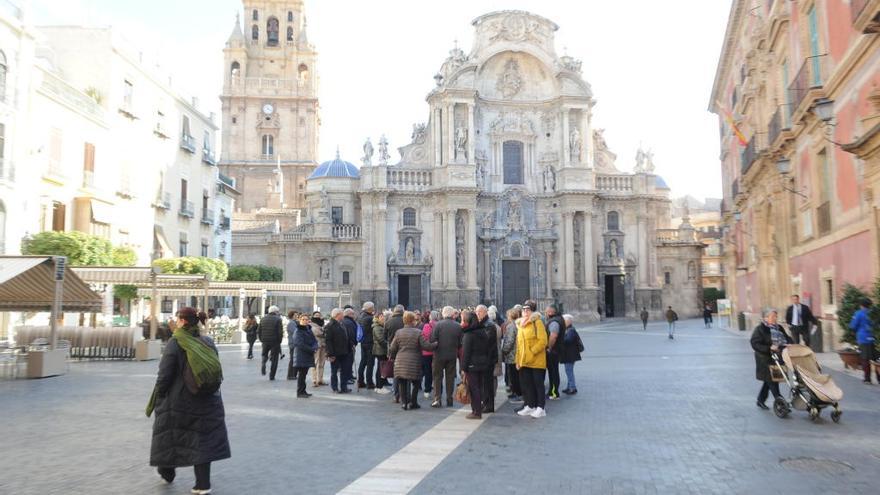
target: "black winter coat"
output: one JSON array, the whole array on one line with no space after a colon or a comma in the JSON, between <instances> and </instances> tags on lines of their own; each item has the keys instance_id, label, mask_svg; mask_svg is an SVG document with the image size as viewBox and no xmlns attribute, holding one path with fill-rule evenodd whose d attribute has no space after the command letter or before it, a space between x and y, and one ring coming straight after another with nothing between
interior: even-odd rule
<instances>
[{"instance_id":1,"label":"black winter coat","mask_svg":"<svg viewBox=\"0 0 880 495\"><path fill-rule=\"evenodd\" d=\"M562 342L562 349L560 353L560 363L573 363L581 360L581 354L579 350L579 344L583 344L580 337L574 326L569 326L559 338Z\"/></svg>"},{"instance_id":2,"label":"black winter coat","mask_svg":"<svg viewBox=\"0 0 880 495\"><path fill-rule=\"evenodd\" d=\"M469 372L489 372L495 364L490 362L490 356L491 352L494 347L490 345L490 338L486 328L477 323L477 324L464 330L463 335L463 347L461 367L462 371Z\"/></svg>"},{"instance_id":3,"label":"black winter coat","mask_svg":"<svg viewBox=\"0 0 880 495\"><path fill-rule=\"evenodd\" d=\"M353 351L357 345L357 322L353 319L349 317L344 317L342 323L345 329L348 340L349 348Z\"/></svg>"},{"instance_id":4,"label":"black winter coat","mask_svg":"<svg viewBox=\"0 0 880 495\"><path fill-rule=\"evenodd\" d=\"M493 321L487 317L485 320L479 322L480 327L484 329L489 340L488 359L488 363L491 370L499 361L498 331Z\"/></svg>"},{"instance_id":5,"label":"black winter coat","mask_svg":"<svg viewBox=\"0 0 880 495\"><path fill-rule=\"evenodd\" d=\"M434 353L434 360L453 360L458 358L458 351L462 344L462 330L461 325L451 318L444 318L434 324L430 341L439 343Z\"/></svg>"},{"instance_id":6,"label":"black winter coat","mask_svg":"<svg viewBox=\"0 0 880 495\"><path fill-rule=\"evenodd\" d=\"M184 350L179 346L176 339L171 338L166 345L160 363L156 384L157 392L150 458L150 465L161 467L182 467L200 464L226 459L231 457L225 421L225 413L222 399L219 389L215 394L205 397L192 395L185 386L183 378L183 370L186 359ZM216 347L211 337L199 337L217 352Z\"/></svg>"},{"instance_id":7,"label":"black winter coat","mask_svg":"<svg viewBox=\"0 0 880 495\"><path fill-rule=\"evenodd\" d=\"M326 345L326 352L328 357L336 357L350 354L350 349L347 332L344 326L339 321L330 319L324 329L324 333Z\"/></svg>"},{"instance_id":8,"label":"black winter coat","mask_svg":"<svg viewBox=\"0 0 880 495\"><path fill-rule=\"evenodd\" d=\"M385 324L386 340L389 344L392 342L397 331L404 327L403 319L401 313L395 313L386 320Z\"/></svg>"},{"instance_id":9,"label":"black winter coat","mask_svg":"<svg viewBox=\"0 0 880 495\"><path fill-rule=\"evenodd\" d=\"M754 351L756 366L756 379L763 382L772 380L769 368L770 364L775 364L771 356L771 349L772 344L770 327L761 322L756 326L750 339L751 346ZM792 341L785 332L780 328L788 343Z\"/></svg>"},{"instance_id":10,"label":"black winter coat","mask_svg":"<svg viewBox=\"0 0 880 495\"><path fill-rule=\"evenodd\" d=\"M264 344L280 344L283 337L283 325L281 317L275 313L271 313L266 315L260 320L258 333L260 341Z\"/></svg>"},{"instance_id":11,"label":"black winter coat","mask_svg":"<svg viewBox=\"0 0 880 495\"><path fill-rule=\"evenodd\" d=\"M362 349L366 349L372 352L373 340L372 327L373 329L373 315L363 310L356 321L362 327L363 335L362 342L361 340Z\"/></svg>"},{"instance_id":12,"label":"black winter coat","mask_svg":"<svg viewBox=\"0 0 880 495\"><path fill-rule=\"evenodd\" d=\"M297 324L293 333L292 338L289 337L290 341L292 365L295 368L310 368L315 366L315 353L319 346L318 342L312 331L310 326L301 326Z\"/></svg>"}]
</instances>

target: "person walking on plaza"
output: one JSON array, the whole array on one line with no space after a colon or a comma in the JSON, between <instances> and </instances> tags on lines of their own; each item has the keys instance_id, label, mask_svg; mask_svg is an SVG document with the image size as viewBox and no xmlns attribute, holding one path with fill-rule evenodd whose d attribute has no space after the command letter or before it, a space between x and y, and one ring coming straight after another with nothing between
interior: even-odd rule
<instances>
[{"instance_id":1,"label":"person walking on plaza","mask_svg":"<svg viewBox=\"0 0 880 495\"><path fill-rule=\"evenodd\" d=\"M252 312L248 317L244 325L244 329L248 346L248 350L247 359L253 359L253 346L257 339L258 325L255 316Z\"/></svg>"},{"instance_id":2,"label":"person walking on plaza","mask_svg":"<svg viewBox=\"0 0 880 495\"><path fill-rule=\"evenodd\" d=\"M707 301L704 306L703 313L704 322L705 328L711 328L713 323L712 310L711 304Z\"/></svg>"},{"instance_id":3,"label":"person walking on plaza","mask_svg":"<svg viewBox=\"0 0 880 495\"><path fill-rule=\"evenodd\" d=\"M516 365L520 375L520 381L525 403L524 407L516 413L521 416L530 416L534 418L541 418L546 416L545 407L545 396L544 381L545 377L548 341L548 335L540 316L536 311L538 305L532 300L527 300L522 306L522 316L517 323Z\"/></svg>"},{"instance_id":4,"label":"person walking on plaza","mask_svg":"<svg viewBox=\"0 0 880 495\"><path fill-rule=\"evenodd\" d=\"M315 366L312 371L313 385L315 387L326 385L324 381L324 372L326 359L326 343L324 335L324 328L325 322L320 312L315 310L312 315L310 321L310 328L318 343L318 349L315 354Z\"/></svg>"},{"instance_id":5,"label":"person walking on plaza","mask_svg":"<svg viewBox=\"0 0 880 495\"><path fill-rule=\"evenodd\" d=\"M792 295L791 300L792 304L786 309L785 323L790 327L794 343L800 344L802 339L804 345L810 346L810 331L812 325L818 325L818 321L813 314L809 306L801 303L798 295Z\"/></svg>"},{"instance_id":6,"label":"person walking on plaza","mask_svg":"<svg viewBox=\"0 0 880 495\"><path fill-rule=\"evenodd\" d=\"M348 367L351 348L347 332L342 323L343 319L343 310L339 308L334 308L331 312L331 317L324 329L324 334L326 342L326 350L328 358L331 364L331 387L334 392L339 393L349 393L349 379L350 367Z\"/></svg>"},{"instance_id":7,"label":"person walking on plaza","mask_svg":"<svg viewBox=\"0 0 880 495\"><path fill-rule=\"evenodd\" d=\"M372 353L377 361L375 381L377 393L383 394L390 393L385 387L390 383L382 374L383 365L387 359L388 343L386 339L386 330L384 325L386 320L386 313L379 313L373 319L372 333L373 335L373 344Z\"/></svg>"},{"instance_id":8,"label":"person walking on plaza","mask_svg":"<svg viewBox=\"0 0 880 495\"><path fill-rule=\"evenodd\" d=\"M513 403L518 403L522 402L522 391L520 385L519 374L516 367L516 352L517 330L516 320L521 317L520 310L512 309L507 311L507 319L505 322L505 328L503 332L501 354L506 370L506 374L508 378L509 390L508 399Z\"/></svg>"},{"instance_id":9,"label":"person walking on plaza","mask_svg":"<svg viewBox=\"0 0 880 495\"><path fill-rule=\"evenodd\" d=\"M344 317L342 323L346 331L346 334L349 340L349 353L346 361L349 367L348 374L349 378L348 385L355 385L355 366L354 366L358 341L358 324L355 320L356 313L352 307L349 306L343 309L343 313Z\"/></svg>"},{"instance_id":10,"label":"person walking on plaza","mask_svg":"<svg viewBox=\"0 0 880 495\"><path fill-rule=\"evenodd\" d=\"M574 366L576 362L581 360L581 354L585 349L579 334L573 324L573 316L567 313L563 318L566 326L560 358L560 362L563 363L567 379L567 387L562 391L567 395L574 395L578 393L574 372Z\"/></svg>"},{"instance_id":11,"label":"person walking on plaza","mask_svg":"<svg viewBox=\"0 0 880 495\"><path fill-rule=\"evenodd\" d=\"M565 331L565 322L555 305L551 305L546 308L545 313L547 319L548 339L547 362L547 367L549 378L549 387L548 396L550 400L558 400L560 397L560 386L561 380L559 371L560 357L563 344L563 335Z\"/></svg>"},{"instance_id":12,"label":"person walking on plaza","mask_svg":"<svg viewBox=\"0 0 880 495\"><path fill-rule=\"evenodd\" d=\"M266 376L266 362L271 360L271 365L269 375L269 380L275 380L278 365L279 355L281 351L281 344L283 337L283 325L279 308L273 305L268 308L268 314L261 319L259 325L259 336L262 346L262 357L261 374Z\"/></svg>"},{"instance_id":13,"label":"person walking on plaza","mask_svg":"<svg viewBox=\"0 0 880 495\"><path fill-rule=\"evenodd\" d=\"M677 313L669 306L665 314L666 320L668 324L668 337L670 340L674 339L675 323L678 319Z\"/></svg>"},{"instance_id":14,"label":"person walking on plaza","mask_svg":"<svg viewBox=\"0 0 880 495\"><path fill-rule=\"evenodd\" d=\"M861 362L864 374L864 383L871 384L871 362L877 358L878 354L875 345L875 339L869 312L873 302L866 298L860 302L860 308L854 315L850 323L850 329L855 331L856 341L859 347ZM880 382L880 367L876 371L876 377L879 384Z\"/></svg>"},{"instance_id":15,"label":"person walking on plaza","mask_svg":"<svg viewBox=\"0 0 880 495\"><path fill-rule=\"evenodd\" d=\"M315 367L315 354L319 347L318 341L312 332L308 316L305 314L300 314L296 323L290 346L291 357L291 361L295 376L297 380L297 398L307 398L312 396L306 390L306 379L309 368Z\"/></svg>"},{"instance_id":16,"label":"person walking on plaza","mask_svg":"<svg viewBox=\"0 0 880 495\"><path fill-rule=\"evenodd\" d=\"M463 324L467 324L463 331L461 370L462 378L466 380L470 396L471 412L466 419L481 419L483 412L494 412L494 403L491 411L487 410L487 403L485 395L488 391L486 385L487 375L491 381L491 363L492 345L488 330L487 324L494 326L488 319L487 315L480 317L481 313L485 313L485 305L477 307L477 312L473 313L466 311L462 313Z\"/></svg>"},{"instance_id":17,"label":"person walking on plaza","mask_svg":"<svg viewBox=\"0 0 880 495\"><path fill-rule=\"evenodd\" d=\"M496 365L500 363L499 335L500 331L496 325L494 319L490 318L488 308L484 305L478 305L475 309L474 314L476 318L478 326L483 329L488 340L487 361L488 368L482 374L481 390L482 408L482 413L494 413L496 390L497 392ZM463 363L462 370L467 371Z\"/></svg>"},{"instance_id":18,"label":"person walking on plaza","mask_svg":"<svg viewBox=\"0 0 880 495\"><path fill-rule=\"evenodd\" d=\"M422 372L424 395L425 399L431 398L433 389L433 351L422 350ZM430 311L428 318L428 322L424 324L421 331L426 340L430 341L433 329L440 317L440 311Z\"/></svg>"},{"instance_id":19,"label":"person walking on plaza","mask_svg":"<svg viewBox=\"0 0 880 495\"><path fill-rule=\"evenodd\" d=\"M442 319L433 326L430 341L438 345L434 352L432 367L433 383L433 398L432 407L440 408L444 390L445 390L446 402L446 407L452 407L458 354L462 341L462 327L454 320L455 310L450 306L444 306L441 311Z\"/></svg>"},{"instance_id":20,"label":"person walking on plaza","mask_svg":"<svg viewBox=\"0 0 880 495\"><path fill-rule=\"evenodd\" d=\"M389 348L389 357L394 360L395 378L398 383L398 390L403 410L410 410L419 409L418 399L421 377L421 351L435 349L437 344L429 342L423 337L418 327L420 316L416 313L407 310L403 316L404 327L395 332L395 336Z\"/></svg>"},{"instance_id":21,"label":"person walking on plaza","mask_svg":"<svg viewBox=\"0 0 880 495\"><path fill-rule=\"evenodd\" d=\"M770 353L781 353L782 348L789 344L791 340L782 328L777 323L778 315L775 309L766 309L764 313L763 321L756 326L750 339L750 343L754 353L756 365L756 379L762 382L762 386L759 392L756 403L758 407L765 410L769 409L765 403L768 396L768 392L772 392L774 399L780 397L779 384L773 381L769 365L775 364Z\"/></svg>"},{"instance_id":22,"label":"person walking on plaza","mask_svg":"<svg viewBox=\"0 0 880 495\"><path fill-rule=\"evenodd\" d=\"M216 346L211 338L199 335L199 323L205 324L207 317L204 313L198 314L195 309L187 307L180 310L177 315L179 325L164 348L154 389L145 412L148 417L155 412L150 455L150 465L156 467L159 474L167 483L173 482L178 467L194 466L195 484L191 493L202 495L211 493L210 470L212 462L230 458L231 454L225 421L225 412L222 398L219 388L222 381L222 370ZM185 376L191 376L193 380L189 381Z\"/></svg>"},{"instance_id":23,"label":"person walking on plaza","mask_svg":"<svg viewBox=\"0 0 880 495\"><path fill-rule=\"evenodd\" d=\"M374 303L368 301L363 304L361 313L358 317L357 322L359 326L359 331L361 354L358 370L357 380L359 388L365 388L369 390L375 389L375 384L373 379L374 365L375 360L372 353L373 343L373 322L375 311L375 307Z\"/></svg>"},{"instance_id":24,"label":"person walking on plaza","mask_svg":"<svg viewBox=\"0 0 880 495\"><path fill-rule=\"evenodd\" d=\"M641 310L640 316L643 326L643 331L646 331L649 317L649 314L645 307Z\"/></svg>"}]
</instances>

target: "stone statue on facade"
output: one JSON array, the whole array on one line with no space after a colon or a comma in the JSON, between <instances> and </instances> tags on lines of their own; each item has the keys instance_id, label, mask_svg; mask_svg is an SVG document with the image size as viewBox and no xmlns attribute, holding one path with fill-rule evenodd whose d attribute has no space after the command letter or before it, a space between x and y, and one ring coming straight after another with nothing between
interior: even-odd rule
<instances>
[{"instance_id":1,"label":"stone statue on facade","mask_svg":"<svg viewBox=\"0 0 880 495\"><path fill-rule=\"evenodd\" d=\"M454 144L455 142L455 156L456 160L462 160L467 161L467 150L466 148L468 140L468 130L464 126L455 128Z\"/></svg>"},{"instance_id":2,"label":"stone statue on facade","mask_svg":"<svg viewBox=\"0 0 880 495\"><path fill-rule=\"evenodd\" d=\"M646 154L641 147L637 150L635 162L636 161L634 172L636 173L644 173L646 169Z\"/></svg>"},{"instance_id":3,"label":"stone statue on facade","mask_svg":"<svg viewBox=\"0 0 880 495\"><path fill-rule=\"evenodd\" d=\"M321 209L325 212L329 214L331 208L330 203L329 196L325 187L323 185L320 191L320 199Z\"/></svg>"},{"instance_id":4,"label":"stone statue on facade","mask_svg":"<svg viewBox=\"0 0 880 495\"><path fill-rule=\"evenodd\" d=\"M390 155L388 149L389 144L387 139L383 133L380 139L378 147L379 158L379 165L383 166L387 165L390 158Z\"/></svg>"},{"instance_id":5,"label":"stone statue on facade","mask_svg":"<svg viewBox=\"0 0 880 495\"><path fill-rule=\"evenodd\" d=\"M372 165L372 158L374 153L374 149L370 139L369 136L363 146L364 155L362 159L363 165L367 167Z\"/></svg>"},{"instance_id":6,"label":"stone statue on facade","mask_svg":"<svg viewBox=\"0 0 880 495\"><path fill-rule=\"evenodd\" d=\"M388 257L388 264L390 265L395 264L397 263L397 259L396 252L393 248L391 252Z\"/></svg>"},{"instance_id":7,"label":"stone statue on facade","mask_svg":"<svg viewBox=\"0 0 880 495\"><path fill-rule=\"evenodd\" d=\"M413 124L412 142L416 144L424 144L426 141L427 131L425 122L418 124Z\"/></svg>"},{"instance_id":8,"label":"stone statue on facade","mask_svg":"<svg viewBox=\"0 0 880 495\"><path fill-rule=\"evenodd\" d=\"M648 150L645 154L645 166L644 170L648 173L653 173L655 170L655 166L653 160L654 154L652 150Z\"/></svg>"},{"instance_id":9,"label":"stone statue on facade","mask_svg":"<svg viewBox=\"0 0 880 495\"><path fill-rule=\"evenodd\" d=\"M485 182L485 169L482 161L478 159L476 162L476 167L475 174L476 182L478 189L483 189Z\"/></svg>"},{"instance_id":10,"label":"stone statue on facade","mask_svg":"<svg viewBox=\"0 0 880 495\"><path fill-rule=\"evenodd\" d=\"M552 192L556 190L556 175L555 171L551 165L547 165L544 170L543 176L544 184L544 192Z\"/></svg>"},{"instance_id":11,"label":"stone statue on facade","mask_svg":"<svg viewBox=\"0 0 880 495\"><path fill-rule=\"evenodd\" d=\"M502 73L499 77L496 86L496 88L500 91L504 98L511 98L521 91L523 84L523 80L520 71L518 62L514 59L508 60Z\"/></svg>"},{"instance_id":12,"label":"stone statue on facade","mask_svg":"<svg viewBox=\"0 0 880 495\"><path fill-rule=\"evenodd\" d=\"M330 280L330 267L328 259L321 259L319 267L319 274L320 280Z\"/></svg>"},{"instance_id":13,"label":"stone statue on facade","mask_svg":"<svg viewBox=\"0 0 880 495\"><path fill-rule=\"evenodd\" d=\"M495 222L495 216L493 212L488 212L483 218L481 222L481 226L485 229L493 229Z\"/></svg>"},{"instance_id":14,"label":"stone statue on facade","mask_svg":"<svg viewBox=\"0 0 880 495\"><path fill-rule=\"evenodd\" d=\"M463 246L459 245L456 250L457 273L459 277L463 277L465 269L465 254Z\"/></svg>"},{"instance_id":15,"label":"stone statue on facade","mask_svg":"<svg viewBox=\"0 0 880 495\"><path fill-rule=\"evenodd\" d=\"M616 258L619 257L618 246L617 240L616 239L612 239L609 243L608 257L612 258Z\"/></svg>"},{"instance_id":16,"label":"stone statue on facade","mask_svg":"<svg viewBox=\"0 0 880 495\"><path fill-rule=\"evenodd\" d=\"M576 163L580 161L581 157L582 147L582 141L580 133L576 127L571 130L570 136L570 143L571 161Z\"/></svg>"},{"instance_id":17,"label":"stone statue on facade","mask_svg":"<svg viewBox=\"0 0 880 495\"><path fill-rule=\"evenodd\" d=\"M429 253L431 252L425 252L427 253L423 256L423 260L424 264L429 265L433 265L433 256Z\"/></svg>"},{"instance_id":18,"label":"stone statue on facade","mask_svg":"<svg viewBox=\"0 0 880 495\"><path fill-rule=\"evenodd\" d=\"M463 215L456 215L456 237L457 241L463 241L465 237L465 223Z\"/></svg>"},{"instance_id":19,"label":"stone statue on facade","mask_svg":"<svg viewBox=\"0 0 880 495\"><path fill-rule=\"evenodd\" d=\"M414 244L412 238L408 238L406 242L405 249L405 257L406 263L410 265L414 263L415 257Z\"/></svg>"},{"instance_id":20,"label":"stone statue on facade","mask_svg":"<svg viewBox=\"0 0 880 495\"><path fill-rule=\"evenodd\" d=\"M508 217L508 226L509 230L514 231L523 231L523 226L520 207L519 201L515 199L511 201L510 206Z\"/></svg>"}]
</instances>

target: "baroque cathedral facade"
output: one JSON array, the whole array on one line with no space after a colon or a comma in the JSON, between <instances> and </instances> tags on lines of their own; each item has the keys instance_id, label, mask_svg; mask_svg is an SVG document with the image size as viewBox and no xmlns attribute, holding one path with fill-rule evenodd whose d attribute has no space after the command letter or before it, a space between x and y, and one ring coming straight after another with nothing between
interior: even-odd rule
<instances>
[{"instance_id":1,"label":"baroque cathedral facade","mask_svg":"<svg viewBox=\"0 0 880 495\"><path fill-rule=\"evenodd\" d=\"M283 267L286 282L317 281L321 290L350 292L353 303L371 300L383 308L400 302L409 308L474 305L481 302L508 308L532 297L543 306L554 302L584 321L602 316L636 316L643 306L657 316L671 304L684 316L698 314L702 292L699 263L702 248L686 220L680 229L668 229L671 205L668 186L654 173L653 156L640 150L632 173L621 172L593 119L594 96L577 59L557 54L554 39L558 26L548 19L522 11L499 11L474 19L474 43L469 53L455 47L442 64L427 100L429 107L427 122L414 125L411 142L399 149L401 161L392 163L386 138L366 143L358 167L337 157L316 167L305 182L305 197L295 226L243 223L233 233L234 256L239 263L263 263Z\"/></svg>"}]
</instances>

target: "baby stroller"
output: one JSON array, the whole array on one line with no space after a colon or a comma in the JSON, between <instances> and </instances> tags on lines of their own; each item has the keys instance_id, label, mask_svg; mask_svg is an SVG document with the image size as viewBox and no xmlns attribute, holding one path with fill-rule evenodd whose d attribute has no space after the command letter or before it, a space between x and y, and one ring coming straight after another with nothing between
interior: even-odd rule
<instances>
[{"instance_id":1,"label":"baby stroller","mask_svg":"<svg viewBox=\"0 0 880 495\"><path fill-rule=\"evenodd\" d=\"M816 420L820 417L821 411L824 407L832 406L831 418L835 423L839 422L842 412L839 406L839 402L843 396L843 392L828 375L823 375L813 352L807 345L788 345L782 349L782 359L784 363L780 363L778 353L771 353L772 357L778 368L773 374L777 375L781 374L781 379L774 380L787 383L790 389L788 401L782 396L775 400L773 408L777 417L784 418L794 409L805 410L809 412L811 420Z\"/></svg>"}]
</instances>

